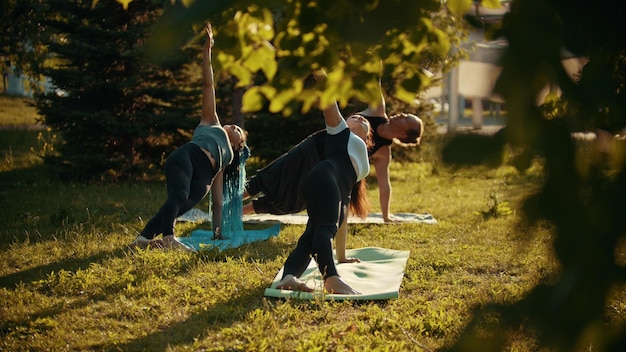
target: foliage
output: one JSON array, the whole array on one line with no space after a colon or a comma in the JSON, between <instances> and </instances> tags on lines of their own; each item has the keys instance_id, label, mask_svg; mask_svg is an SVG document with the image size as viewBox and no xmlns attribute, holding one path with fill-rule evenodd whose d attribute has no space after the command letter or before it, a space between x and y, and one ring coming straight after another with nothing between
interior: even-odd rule
<instances>
[{"instance_id":1,"label":"foliage","mask_svg":"<svg viewBox=\"0 0 626 352\"><path fill-rule=\"evenodd\" d=\"M305 114L295 114L287 118L281 115L273 114L262 112L248 114L246 121L246 128L249 133L249 141L252 151L252 155L258 158L261 167L265 165L284 153L290 148L300 142L310 134L324 128L322 116L320 111L315 110Z\"/></svg>"},{"instance_id":2,"label":"foliage","mask_svg":"<svg viewBox=\"0 0 626 352\"><path fill-rule=\"evenodd\" d=\"M51 1L31 4L40 24L49 35L39 37L53 63L46 62L39 66L37 72L51 79L56 90L36 94L36 106L45 124L61 134L62 138L55 154L46 155L47 162L66 176L79 179L127 177L140 174L152 168L160 169L161 158L174 147L188 140L192 128L197 123L199 107L198 95L200 82L197 74L193 74L189 63L198 61L198 49L190 48L169 53L168 65L156 65L147 61L143 55L143 44L150 35L149 29L159 17L163 9L162 1L134 1L126 11L114 2L101 2L92 7L92 2L86 0L77 2Z\"/></svg>"},{"instance_id":3,"label":"foliage","mask_svg":"<svg viewBox=\"0 0 626 352\"><path fill-rule=\"evenodd\" d=\"M481 177L473 178L454 194L447 193L447 206L435 209L449 224L428 231L410 227L399 229L393 238L384 237L365 227L355 228L364 241L428 250L447 240L441 251L427 252L417 267L410 263L408 270L425 279L422 287L412 279L405 285L414 306L390 306L387 319L373 315L373 339L360 338L362 349L381 347L385 336L393 336L395 344L402 331L419 332L421 338L435 339L455 335L447 340L428 340L432 345L452 350L586 350L619 351L626 347L623 312L625 269L623 253L625 226L622 202L626 195L626 170L622 142L599 138L588 158L580 154L571 136L572 126L604 129L612 133L624 129L624 28L621 17L626 6L622 0L586 1L514 0L502 27L495 27L491 37L504 36L510 44L502 60L503 70L496 87L509 111L507 127L497 140L467 138L452 149L474 156L476 142L488 154L493 168L506 159L500 154L506 143L542 160L544 176L528 190L529 179L518 187L525 200L510 204L521 216L498 217L488 222L528 220L527 227L509 223L512 233L537 232L551 242L558 265L545 259L552 256L550 250L538 253L534 242L526 242L517 255L533 254L514 265L505 245L494 244L501 252L484 252L485 236L493 239L494 231L480 232L481 225L462 216L475 213L475 199L464 194L479 188ZM178 9L165 16L151 43L152 53L162 53L154 43L164 43L179 47L186 35L179 34L193 22L202 22L208 17L216 24L218 40L225 43L217 61L245 86L261 71L268 84L249 89L244 101L249 110L258 109L271 99L270 111L290 114L288 102L300 101L306 110L319 98L323 105L336 95L344 106L351 96L368 102L383 58L386 66L398 65L392 73L394 94L405 101L427 82L422 73L421 52L431 48L434 55L444 56L450 44L428 16L442 7L440 1L391 1L383 2L325 1L305 3L293 0L279 11L270 11L243 0L231 9L228 1L195 2L187 9ZM338 330L319 322L343 323L338 316L346 310L325 306L304 316L271 309L269 316L278 316L290 326L298 325L298 339L286 339L278 332L259 343L305 349L328 342L325 347L353 348ZM462 310L452 310L446 285L465 283L477 284L496 273L513 282L521 269L530 267L539 275L522 287L480 287L478 293L488 292L493 299L476 300L477 292L468 289L451 301ZM191 323L210 320L219 326L210 332L225 334L237 343L236 348L252 347L245 324L226 330L219 329L229 308L219 304L207 314L186 315ZM577 83L571 82L560 62L563 48L589 59ZM303 79L315 67L329 70L329 79L320 95L304 88ZM561 87L563 103L540 109L535 105L540 90L549 84ZM478 241L480 251L448 251L454 233L465 235L463 245L472 248ZM21 335L55 333L54 326L44 319ZM235 314L237 321L272 324L260 314L250 315ZM457 168L455 176L438 189L442 194L468 173ZM187 336L183 328L174 330L184 335L171 343L180 345L205 332L196 331ZM411 312L425 312L431 318L422 323L406 318ZM196 349L226 348L224 344L199 341ZM58 280L53 276L40 291L48 295ZM449 1L458 14L470 1ZM456 325L441 312L453 312L462 321ZM156 311L153 316L176 322L167 312ZM409 189L393 197L417 199ZM443 275L458 270L473 273L469 276ZM225 299L229 303L249 298L246 294ZM17 317L13 324L23 329L25 319ZM183 308L190 306L186 297L177 301ZM421 306L425 296L436 305ZM173 33L172 40L164 40L161 34ZM460 194L463 207L453 206ZM349 321L358 321L359 315L347 315ZM416 240L429 246L414 247ZM309 329L302 322L316 326Z\"/></svg>"},{"instance_id":4,"label":"foliage","mask_svg":"<svg viewBox=\"0 0 626 352\"><path fill-rule=\"evenodd\" d=\"M18 69L37 77L49 76L58 90L36 97L38 106L47 123L64 137L56 156L48 156L49 164L77 178L110 178L136 176L158 168L165 154L186 139L198 110L198 75L189 77L185 64L196 58L195 48L202 39L202 27L208 18L213 21L217 41L214 64L227 93L218 95L220 114L243 126L241 111L254 112L251 118L264 118L267 114L306 117L309 110L317 105L320 88L322 105L336 95L345 109L354 98L364 103L376 99L378 78L382 78L388 99L414 105L415 99L431 82L424 69L446 72L464 53L450 50L466 36L461 18L445 11L438 0L359 3L349 1L289 2L265 1L261 7L250 1L232 3L224 1L184 1L178 4L144 0L124 1L35 2L28 0L9 1L6 43L2 50L15 59ZM304 84L313 68L326 68L330 74L330 84L325 87ZM265 161L294 144L292 140L274 139L278 144L267 151L258 150ZM298 121L285 122L293 128ZM397 12L395 7L404 7L405 11Z\"/></svg>"},{"instance_id":5,"label":"foliage","mask_svg":"<svg viewBox=\"0 0 626 352\"><path fill-rule=\"evenodd\" d=\"M178 8L166 13L148 44L153 57L159 59L166 53L189 42L181 33L181 29L201 23L209 18L216 33L216 41L214 65L218 71L232 74L237 86L245 89L241 106L246 113L245 127L248 132L253 155L265 163L286 151L308 134L321 128L314 117L319 115L317 108L318 92L322 90L322 104L335 95L346 112L354 111L355 102L365 103L376 100L378 95L378 80L381 78L390 113L402 111L416 112L415 101L421 91L432 84L440 84L426 76L423 70L448 71L464 54L461 50L437 51L434 43L440 43L444 47L456 47L467 34L459 17L448 12L436 1L415 2L401 1L382 3L373 2L367 6L350 1L338 1L304 2L300 1L255 3L246 1L226 5L219 1L209 3L196 1L192 3L187 11ZM330 72L333 82L324 87L310 83L310 72L316 68L323 68ZM404 7L406 17L399 18L393 6Z\"/></svg>"},{"instance_id":6,"label":"foliage","mask_svg":"<svg viewBox=\"0 0 626 352\"><path fill-rule=\"evenodd\" d=\"M282 113L287 116L295 112L294 103L305 112L317 104L318 90L322 88L321 99L322 106L337 97L343 107L353 98L364 102L375 101L382 63L385 81L393 82L389 95L397 97L406 102L413 103L417 93L429 85L430 80L423 70L445 71L455 64L460 53L449 49L457 46L465 34L461 18L446 11L438 0L412 1L407 0L358 2L347 0L338 1L324 0L314 2L294 0L285 2L272 1L260 3L256 1L240 1L235 4L219 1L208 3L197 1L193 2L186 11L179 10L166 13L150 43L153 55L157 57L183 44L186 39L178 29L210 19L216 30L217 64L237 78L239 86L248 87L243 98L243 106L246 111L258 111L268 104L270 113ZM305 87L304 82L313 69L326 69L330 78L323 87ZM262 75L265 81L259 85L257 81L257 73Z\"/></svg>"},{"instance_id":7,"label":"foliage","mask_svg":"<svg viewBox=\"0 0 626 352\"><path fill-rule=\"evenodd\" d=\"M18 72L31 72L32 65L40 61L39 57L41 53L33 38L37 38L39 34L38 31L42 28L37 28L37 24L30 3L33 1L9 0L1 0L0 5L1 10L0 15L0 57L16 67Z\"/></svg>"},{"instance_id":8,"label":"foliage","mask_svg":"<svg viewBox=\"0 0 626 352\"><path fill-rule=\"evenodd\" d=\"M621 16L626 6L623 1L571 1L515 0L498 33L508 40L509 46L502 60L503 70L495 89L505 100L509 114L507 126L498 136L473 140L457 138L446 147L450 162L466 163L468 158L459 159L457 151L466 150L463 156L472 155L471 162L476 163L481 158L494 161L492 156L503 151L506 143L523 150L522 157L540 156L544 160L546 178L541 188L526 199L523 209L525 219L531 223L550 222L554 227L554 251L563 268L553 282L539 284L523 298L513 303L487 305L476 309L472 320L459 339L449 350L467 350L500 351L521 328L532 331L543 345L555 350L568 351L584 348L606 351L622 351L626 345L624 326L604 319L604 304L614 291L623 288L626 272L625 264L616 256L626 233L622 203L626 196L626 165L623 142L612 137L626 127L624 87L626 68L626 47L622 38L626 35ZM560 62L564 49L589 60L573 83ZM581 129L597 132L589 153L583 153L572 138L572 133ZM559 101L549 94L546 106L537 107L536 103L540 90L549 85L559 87L563 93ZM486 321L493 321L488 329L484 327Z\"/></svg>"}]
</instances>

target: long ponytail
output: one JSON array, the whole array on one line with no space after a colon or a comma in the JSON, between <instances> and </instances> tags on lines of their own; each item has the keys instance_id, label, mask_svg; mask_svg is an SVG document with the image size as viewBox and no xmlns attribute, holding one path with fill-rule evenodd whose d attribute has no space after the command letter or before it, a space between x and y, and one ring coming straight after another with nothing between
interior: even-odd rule
<instances>
[{"instance_id":1,"label":"long ponytail","mask_svg":"<svg viewBox=\"0 0 626 352\"><path fill-rule=\"evenodd\" d=\"M363 179L354 184L351 192L350 205L350 214L353 214L363 219L367 217L371 208L371 205L368 198L367 193L367 184L364 179Z\"/></svg>"},{"instance_id":2,"label":"long ponytail","mask_svg":"<svg viewBox=\"0 0 626 352\"><path fill-rule=\"evenodd\" d=\"M222 228L222 234L228 233L237 235L243 233L242 213L242 205L243 193L245 186L246 175L245 164L250 155L250 151L246 144L240 151L235 151L233 160L231 164L225 168L224 173L223 193Z\"/></svg>"}]
</instances>

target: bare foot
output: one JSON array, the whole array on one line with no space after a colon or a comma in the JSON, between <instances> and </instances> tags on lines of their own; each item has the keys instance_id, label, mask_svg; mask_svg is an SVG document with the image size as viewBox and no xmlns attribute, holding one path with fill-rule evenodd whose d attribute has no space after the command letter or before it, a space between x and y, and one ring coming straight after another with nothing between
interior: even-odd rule
<instances>
[{"instance_id":1,"label":"bare foot","mask_svg":"<svg viewBox=\"0 0 626 352\"><path fill-rule=\"evenodd\" d=\"M163 240L159 239L152 239L149 244L149 247L152 248L159 249L163 249L165 246Z\"/></svg>"},{"instance_id":2,"label":"bare foot","mask_svg":"<svg viewBox=\"0 0 626 352\"><path fill-rule=\"evenodd\" d=\"M390 214L388 218L384 219L385 224L386 223L390 223L401 222L401 218L395 216L391 214Z\"/></svg>"},{"instance_id":3,"label":"bare foot","mask_svg":"<svg viewBox=\"0 0 626 352\"><path fill-rule=\"evenodd\" d=\"M338 276L332 276L327 278L324 282L324 287L327 292L333 294L346 294L357 295L361 293L352 288L347 284Z\"/></svg>"},{"instance_id":4,"label":"bare foot","mask_svg":"<svg viewBox=\"0 0 626 352\"><path fill-rule=\"evenodd\" d=\"M184 244L178 240L175 236L171 235L166 235L168 236L163 236L163 240L162 241L164 245L163 247L165 248L172 249L180 249L184 251L191 252L197 252L192 248Z\"/></svg>"},{"instance_id":5,"label":"bare foot","mask_svg":"<svg viewBox=\"0 0 626 352\"><path fill-rule=\"evenodd\" d=\"M314 292L314 289L309 287L303 282L297 279L294 275L288 274L280 281L278 283L276 287L277 289L297 291L306 292Z\"/></svg>"},{"instance_id":6,"label":"bare foot","mask_svg":"<svg viewBox=\"0 0 626 352\"><path fill-rule=\"evenodd\" d=\"M141 235L138 235L136 239L129 245L132 248L139 248L143 249L150 248L162 249L164 245L162 240L158 239L149 239Z\"/></svg>"}]
</instances>

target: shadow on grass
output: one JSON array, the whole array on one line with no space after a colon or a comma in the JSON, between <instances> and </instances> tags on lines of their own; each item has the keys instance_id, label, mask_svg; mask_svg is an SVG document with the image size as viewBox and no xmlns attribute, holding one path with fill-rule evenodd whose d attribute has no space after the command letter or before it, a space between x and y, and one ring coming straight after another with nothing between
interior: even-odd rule
<instances>
[{"instance_id":1,"label":"shadow on grass","mask_svg":"<svg viewBox=\"0 0 626 352\"><path fill-rule=\"evenodd\" d=\"M260 307L265 287L255 287L248 290L243 294L234 298L218 303L213 306L200 309L185 320L175 324L170 324L160 330L139 338L134 339L123 344L118 344L114 342L97 346L91 346L93 350L116 351L163 351L170 350L175 346L191 344L196 340L201 341L212 334L216 334L224 327L231 326L244 319L251 311Z\"/></svg>"},{"instance_id":2,"label":"shadow on grass","mask_svg":"<svg viewBox=\"0 0 626 352\"><path fill-rule=\"evenodd\" d=\"M208 248L200 250L199 252L203 259L211 261L225 261L231 257L236 257L251 258L261 260L273 260L283 254L292 250L293 245L272 240L273 236L267 239L244 244L238 247L220 250L217 248ZM262 230L267 229L275 225L274 221L265 223L258 223L244 224L244 230ZM194 225L185 232L190 236L193 231L200 230L206 230L211 228L210 223L200 223ZM279 232L278 236L282 235Z\"/></svg>"},{"instance_id":3,"label":"shadow on grass","mask_svg":"<svg viewBox=\"0 0 626 352\"><path fill-rule=\"evenodd\" d=\"M0 190L15 191L17 192L20 188L27 186L40 185L44 183L49 183L51 176L47 169L44 165L37 165L21 168L15 168L9 171L0 172Z\"/></svg>"},{"instance_id":4,"label":"shadow on grass","mask_svg":"<svg viewBox=\"0 0 626 352\"><path fill-rule=\"evenodd\" d=\"M152 351L166 351L179 346L190 345L197 341L207 340L209 336L219 333L223 328L232 326L238 322L244 320L248 313L263 306L264 292L267 286L246 287L239 295L207 307L197 307L196 312L192 314L185 320L177 323L171 324L145 336L139 337L122 344L113 342L91 346L92 349L107 351L137 351L141 350ZM252 243L235 248L231 248L221 251L214 249L198 251L199 260L219 262L225 261L229 258L247 258L251 260L272 260L289 252L292 248L291 244L281 243L271 239ZM198 229L206 229L206 224L197 224L189 232ZM256 224L250 228L259 229L264 228L267 224Z\"/></svg>"},{"instance_id":5,"label":"shadow on grass","mask_svg":"<svg viewBox=\"0 0 626 352\"><path fill-rule=\"evenodd\" d=\"M26 236L26 224L31 225L41 226L40 218L47 218L51 216L49 210L49 201L42 199L41 195L56 187L54 177L50 177L49 173L44 165L36 165L31 167L14 168L9 171L0 172L0 215L0 223L2 227L0 234L0 250L6 249L15 241L22 241L26 238L37 241L36 236Z\"/></svg>"},{"instance_id":6,"label":"shadow on grass","mask_svg":"<svg viewBox=\"0 0 626 352\"><path fill-rule=\"evenodd\" d=\"M44 279L54 272L58 272L62 270L72 272L76 272L81 270L85 270L91 265L95 263L101 263L114 257L122 257L127 255L124 250L120 249L115 251L101 251L91 256L80 258L73 258L36 267L10 274L0 277L0 287L10 289L15 289L18 284L23 283L28 284L39 281Z\"/></svg>"},{"instance_id":7,"label":"shadow on grass","mask_svg":"<svg viewBox=\"0 0 626 352\"><path fill-rule=\"evenodd\" d=\"M19 284L32 285L37 282L45 279L51 274L63 270L72 272L76 272L80 270L85 270L94 263L101 263L114 257L122 257L127 255L127 251L121 249L113 251L102 251L90 256L76 259L70 259L37 267L0 277L0 287L8 289L16 289ZM76 295L73 295L71 300L62 300L57 303L46 308L35 312L31 312L22 319L8 319L2 322L0 326L0 334L6 334L25 329L46 329L46 326L33 326L33 322L42 321L52 318L71 310L77 310L92 305L96 302L101 301L106 301L109 295L85 295L76 299ZM116 292L124 287L111 288Z\"/></svg>"},{"instance_id":8,"label":"shadow on grass","mask_svg":"<svg viewBox=\"0 0 626 352\"><path fill-rule=\"evenodd\" d=\"M223 328L234 326L245 319L248 313L263 306L264 293L265 287L257 286L234 298L220 303L193 314L186 320L175 324L171 324L158 331L122 344L111 344L91 346L91 349L107 351L165 351L180 346L192 344L196 341L208 340L207 337L220 332ZM366 306L375 304L383 308L390 302L386 300L375 300L373 301L351 301L350 303L356 306ZM307 301L293 300L294 305L304 305L309 309L314 308L323 309L324 305L320 305L318 301ZM240 350L240 348L229 346L223 343L218 346L202 346L208 350L216 349L235 350ZM272 299L272 301L285 301L285 299ZM222 336L221 341L227 341ZM234 344L233 340L228 342Z\"/></svg>"},{"instance_id":9,"label":"shadow on grass","mask_svg":"<svg viewBox=\"0 0 626 352\"><path fill-rule=\"evenodd\" d=\"M52 318L71 310L80 310L80 309L94 304L95 300L92 297L86 296L79 299L73 299L70 301L64 300L35 313L28 314L25 319L17 320L6 319L0 326L0 334L6 335L16 331L22 331L26 329L46 330L45 324L41 324L42 326L32 322L44 321L48 318Z\"/></svg>"},{"instance_id":10,"label":"shadow on grass","mask_svg":"<svg viewBox=\"0 0 626 352\"><path fill-rule=\"evenodd\" d=\"M195 339L210 333L210 327L217 329L230 325L236 317L245 317L248 312L257 308L264 291L265 287L258 287L245 290L243 294L234 298L211 307L206 307L191 316L184 322L168 326L148 336L131 341L124 345L119 345L114 342L93 347L99 350L165 350L174 345L192 343ZM61 271L77 272L81 270L86 270L95 263L102 263L113 258L131 255L130 249L125 247L112 251L102 251L91 256L75 259L70 259L37 267L0 277L0 287L14 291L19 284L33 285L40 280L45 280L50 274ZM27 317L18 319L9 319L0 324L0 334L5 334L27 326L32 330L46 327L31 327L33 321L43 321L72 310L79 310L84 307L93 305L100 301L106 302L126 287L123 281L119 287L107 287L104 294L88 294L69 301L64 300L43 309L30 313ZM201 260L211 256L200 254L197 258ZM133 284L142 285L137 280Z\"/></svg>"},{"instance_id":11,"label":"shadow on grass","mask_svg":"<svg viewBox=\"0 0 626 352\"><path fill-rule=\"evenodd\" d=\"M245 288L238 294L209 306L195 306L189 317L183 321L163 326L148 335L138 337L121 344L114 340L99 343L89 348L106 351L133 350L167 351L173 347L191 345L196 341L205 341L209 337L218 333L223 329L244 320L250 312L263 306L265 285ZM33 321L44 321L70 311L80 311L85 307L95 305L99 302L109 302L125 288L123 279L118 287L108 287L99 294L89 294L69 300L64 300L20 318L3 322L0 326L0 334L6 334L27 327L29 332L48 329L45 325L32 325ZM131 255L129 249L125 247L111 251L101 251L91 256L80 258L72 258L0 277L0 287L15 289L19 283L31 284L47 278L51 273L63 270L73 272L87 269L95 263L103 263L113 258ZM265 260L283 255L291 249L291 245L270 240L255 243L217 253L200 252L196 258L200 261L207 260L220 261L228 257L247 258L253 260ZM181 272L187 271L189 262L181 263ZM136 336L141 332L131 332ZM139 281L134 285L142 285Z\"/></svg>"}]
</instances>

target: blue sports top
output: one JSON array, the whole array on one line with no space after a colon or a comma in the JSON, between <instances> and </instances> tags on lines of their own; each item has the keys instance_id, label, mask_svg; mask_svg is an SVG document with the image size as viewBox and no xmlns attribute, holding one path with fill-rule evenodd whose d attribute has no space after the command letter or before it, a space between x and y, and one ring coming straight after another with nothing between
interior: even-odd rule
<instances>
[{"instance_id":1,"label":"blue sports top","mask_svg":"<svg viewBox=\"0 0 626 352\"><path fill-rule=\"evenodd\" d=\"M214 125L198 125L194 131L192 139L190 142L210 152L216 162L216 169L220 170L231 163L233 159L233 151L226 132L219 123Z\"/></svg>"}]
</instances>

